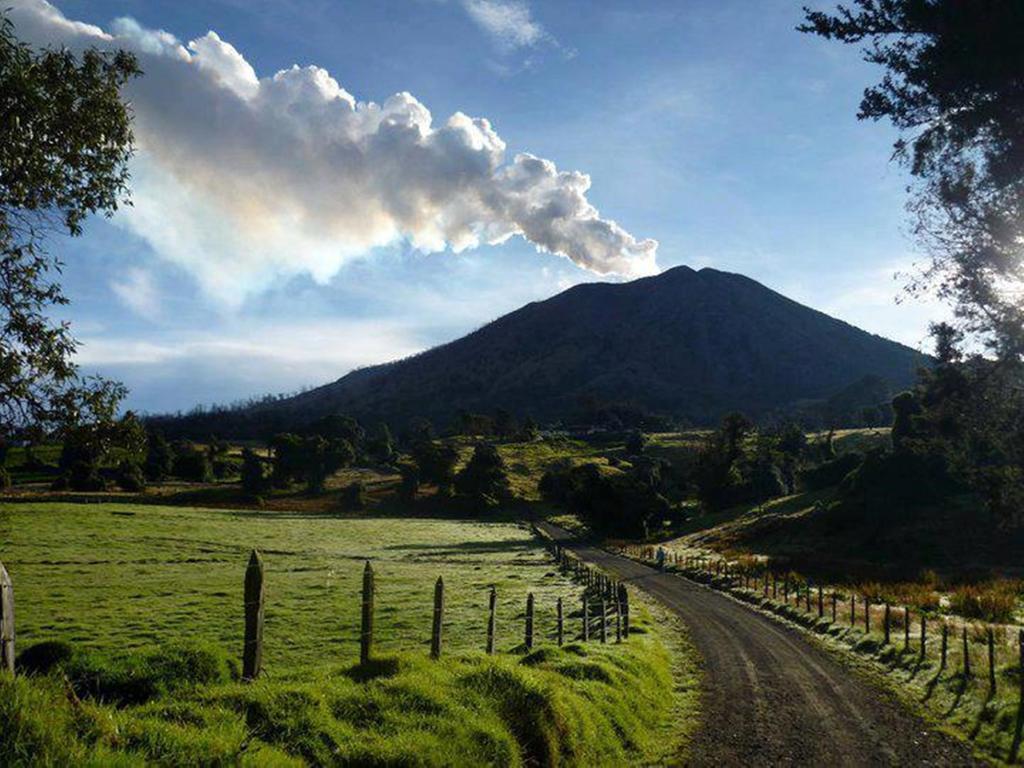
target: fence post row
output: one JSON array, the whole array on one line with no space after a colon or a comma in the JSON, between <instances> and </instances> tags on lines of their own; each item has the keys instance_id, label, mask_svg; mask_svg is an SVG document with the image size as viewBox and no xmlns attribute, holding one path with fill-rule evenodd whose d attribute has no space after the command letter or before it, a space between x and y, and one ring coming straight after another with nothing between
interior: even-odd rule
<instances>
[{"instance_id":1,"label":"fence post row","mask_svg":"<svg viewBox=\"0 0 1024 768\"><path fill-rule=\"evenodd\" d=\"M372 653L374 608L374 593L375 589L374 574L371 564L367 561L364 568L362 592L361 630L360 641L360 663L365 664L369 661Z\"/></svg>"},{"instance_id":2,"label":"fence post row","mask_svg":"<svg viewBox=\"0 0 1024 768\"><path fill-rule=\"evenodd\" d=\"M244 602L245 622L242 679L248 681L254 680L259 674L262 664L265 591L264 584L264 568L262 558L258 551L253 548L247 567L244 582Z\"/></svg>"},{"instance_id":3,"label":"fence post row","mask_svg":"<svg viewBox=\"0 0 1024 768\"><path fill-rule=\"evenodd\" d=\"M444 587L443 578L439 576L435 585L432 632L431 641L431 658L436 659L440 658L442 650L442 633L444 606Z\"/></svg>"},{"instance_id":4,"label":"fence post row","mask_svg":"<svg viewBox=\"0 0 1024 768\"><path fill-rule=\"evenodd\" d=\"M13 583L4 565L0 562L0 671L7 670L12 676L15 672L15 623Z\"/></svg>"}]
</instances>

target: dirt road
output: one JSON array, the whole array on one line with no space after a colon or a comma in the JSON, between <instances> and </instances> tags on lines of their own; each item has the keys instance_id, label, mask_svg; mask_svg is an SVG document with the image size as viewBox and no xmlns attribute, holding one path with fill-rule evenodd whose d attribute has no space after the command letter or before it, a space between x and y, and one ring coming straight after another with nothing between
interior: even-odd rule
<instances>
[{"instance_id":1,"label":"dirt road","mask_svg":"<svg viewBox=\"0 0 1024 768\"><path fill-rule=\"evenodd\" d=\"M649 567L598 549L573 542L564 530L544 525L546 531L583 559L650 594L679 615L689 628L691 638L703 657L702 722L691 749L690 766L868 766L981 765L965 745L934 731L890 697L842 666L826 652L808 643L797 630L788 628L727 597L675 575L660 573Z\"/></svg>"}]
</instances>

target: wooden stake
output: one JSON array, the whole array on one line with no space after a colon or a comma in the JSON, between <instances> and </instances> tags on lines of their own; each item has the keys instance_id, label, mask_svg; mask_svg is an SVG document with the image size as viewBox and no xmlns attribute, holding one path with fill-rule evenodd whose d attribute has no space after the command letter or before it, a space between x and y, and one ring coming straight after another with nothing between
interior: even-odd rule
<instances>
[{"instance_id":1,"label":"wooden stake","mask_svg":"<svg viewBox=\"0 0 1024 768\"><path fill-rule=\"evenodd\" d=\"M818 589L818 617L823 619L824 613L823 589L819 584Z\"/></svg>"},{"instance_id":2,"label":"wooden stake","mask_svg":"<svg viewBox=\"0 0 1024 768\"><path fill-rule=\"evenodd\" d=\"M587 642L589 639L589 608L588 597L585 592L583 597L582 614L582 638L583 642Z\"/></svg>"},{"instance_id":3,"label":"wooden stake","mask_svg":"<svg viewBox=\"0 0 1024 768\"><path fill-rule=\"evenodd\" d=\"M624 639L628 640L630 632L630 613L628 591L625 585L620 585L620 589L619 600L622 607L623 623L623 631Z\"/></svg>"},{"instance_id":4,"label":"wooden stake","mask_svg":"<svg viewBox=\"0 0 1024 768\"><path fill-rule=\"evenodd\" d=\"M493 655L495 651L496 629L496 611L497 603L496 588L492 585L489 595L489 612L487 628L486 654Z\"/></svg>"},{"instance_id":5,"label":"wooden stake","mask_svg":"<svg viewBox=\"0 0 1024 768\"><path fill-rule=\"evenodd\" d=\"M856 595L851 594L850 599L850 624L851 628L855 626Z\"/></svg>"},{"instance_id":6,"label":"wooden stake","mask_svg":"<svg viewBox=\"0 0 1024 768\"><path fill-rule=\"evenodd\" d=\"M621 603L617 598L614 602L615 618L615 629L616 643L621 643L622 639Z\"/></svg>"},{"instance_id":7,"label":"wooden stake","mask_svg":"<svg viewBox=\"0 0 1024 768\"><path fill-rule=\"evenodd\" d=\"M444 585L443 578L439 576L435 584L433 615L430 656L434 659L439 659L442 652L442 635L444 608Z\"/></svg>"},{"instance_id":8,"label":"wooden stake","mask_svg":"<svg viewBox=\"0 0 1024 768\"><path fill-rule=\"evenodd\" d=\"M528 651L532 650L533 646L534 632L534 596L532 592L527 595L525 626L525 644Z\"/></svg>"},{"instance_id":9,"label":"wooden stake","mask_svg":"<svg viewBox=\"0 0 1024 768\"><path fill-rule=\"evenodd\" d=\"M962 628L963 665L963 673L965 677L971 677L970 659L968 639L968 632L967 627L965 624Z\"/></svg>"},{"instance_id":10,"label":"wooden stake","mask_svg":"<svg viewBox=\"0 0 1024 768\"><path fill-rule=\"evenodd\" d=\"M927 621L926 616L922 611L920 618L920 658L923 660L926 654L926 641Z\"/></svg>"},{"instance_id":11,"label":"wooden stake","mask_svg":"<svg viewBox=\"0 0 1024 768\"><path fill-rule=\"evenodd\" d=\"M865 631L866 633L870 632L870 603L869 598L865 597Z\"/></svg>"},{"instance_id":12,"label":"wooden stake","mask_svg":"<svg viewBox=\"0 0 1024 768\"><path fill-rule=\"evenodd\" d=\"M948 638L948 625L943 621L941 636L940 666L940 670L945 669L947 664Z\"/></svg>"},{"instance_id":13,"label":"wooden stake","mask_svg":"<svg viewBox=\"0 0 1024 768\"><path fill-rule=\"evenodd\" d=\"M374 594L375 590L374 573L371 564L367 561L364 568L362 589L360 651L360 663L365 664L370 660L373 642L374 605Z\"/></svg>"},{"instance_id":14,"label":"wooden stake","mask_svg":"<svg viewBox=\"0 0 1024 768\"><path fill-rule=\"evenodd\" d=\"M890 642L890 606L887 601L884 605L884 636L883 645L888 645Z\"/></svg>"},{"instance_id":15,"label":"wooden stake","mask_svg":"<svg viewBox=\"0 0 1024 768\"><path fill-rule=\"evenodd\" d=\"M903 612L904 616L904 652L909 652L910 648L910 637L911 615L909 606L904 606Z\"/></svg>"},{"instance_id":16,"label":"wooden stake","mask_svg":"<svg viewBox=\"0 0 1024 768\"><path fill-rule=\"evenodd\" d=\"M600 642L604 645L607 641L607 626L606 601L604 596L602 595L600 602Z\"/></svg>"},{"instance_id":17,"label":"wooden stake","mask_svg":"<svg viewBox=\"0 0 1024 768\"><path fill-rule=\"evenodd\" d=\"M831 593L831 621L834 625L837 621L837 595L834 589Z\"/></svg>"},{"instance_id":18,"label":"wooden stake","mask_svg":"<svg viewBox=\"0 0 1024 768\"><path fill-rule=\"evenodd\" d=\"M6 670L14 676L15 670L15 613L13 584L8 572L2 563L0 563L0 671Z\"/></svg>"},{"instance_id":19,"label":"wooden stake","mask_svg":"<svg viewBox=\"0 0 1024 768\"><path fill-rule=\"evenodd\" d=\"M994 696L997 687L995 664L994 637L993 629L988 626L987 631L988 657L989 679L989 687L990 691ZM1024 674L1024 669L1021 670L1022 674Z\"/></svg>"},{"instance_id":20,"label":"wooden stake","mask_svg":"<svg viewBox=\"0 0 1024 768\"><path fill-rule=\"evenodd\" d=\"M556 613L556 621L557 643L560 648L563 644L563 602L561 597L557 598Z\"/></svg>"},{"instance_id":21,"label":"wooden stake","mask_svg":"<svg viewBox=\"0 0 1024 768\"><path fill-rule=\"evenodd\" d=\"M248 681L256 679L261 670L262 663L265 591L264 586L264 568L261 556L255 548L251 553L245 576L244 585L245 632L244 639L242 679Z\"/></svg>"}]
</instances>

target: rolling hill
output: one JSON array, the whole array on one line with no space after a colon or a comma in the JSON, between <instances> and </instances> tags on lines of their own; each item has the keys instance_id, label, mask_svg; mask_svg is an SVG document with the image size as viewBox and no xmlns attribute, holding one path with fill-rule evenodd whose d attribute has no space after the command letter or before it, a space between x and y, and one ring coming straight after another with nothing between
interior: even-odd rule
<instances>
[{"instance_id":1,"label":"rolling hill","mask_svg":"<svg viewBox=\"0 0 1024 768\"><path fill-rule=\"evenodd\" d=\"M624 403L698 424L710 423L726 412L737 409L753 415L801 407L860 389L875 394L908 385L926 357L907 347L865 331L800 304L744 276L706 268L699 271L683 266L634 282L581 284L544 301L531 303L459 339L406 359L355 371L334 382L287 399L261 405L246 416L299 423L330 412L343 411L368 422L384 420L398 426L420 416L445 425L461 410L489 413L498 408L544 421L572 419L584 403Z\"/></svg>"}]
</instances>

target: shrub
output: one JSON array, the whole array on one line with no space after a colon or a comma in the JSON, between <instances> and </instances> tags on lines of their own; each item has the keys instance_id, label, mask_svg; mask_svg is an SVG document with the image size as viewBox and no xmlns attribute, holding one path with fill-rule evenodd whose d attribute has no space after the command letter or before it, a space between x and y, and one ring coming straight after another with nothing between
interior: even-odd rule
<instances>
[{"instance_id":1,"label":"shrub","mask_svg":"<svg viewBox=\"0 0 1024 768\"><path fill-rule=\"evenodd\" d=\"M69 490L83 492L98 492L106 490L106 482L99 473L97 468L94 464L84 461L79 461L74 464L52 484L53 490Z\"/></svg>"},{"instance_id":2,"label":"shrub","mask_svg":"<svg viewBox=\"0 0 1024 768\"><path fill-rule=\"evenodd\" d=\"M852 471L861 465L864 456L855 452L845 453L834 459L825 461L812 468L803 470L800 474L801 484L808 490L818 490L837 485Z\"/></svg>"},{"instance_id":3,"label":"shrub","mask_svg":"<svg viewBox=\"0 0 1024 768\"><path fill-rule=\"evenodd\" d=\"M458 493L480 500L485 498L500 500L507 498L510 494L510 482L504 461L494 445L482 443L477 445L470 460L455 480L455 487Z\"/></svg>"},{"instance_id":4,"label":"shrub","mask_svg":"<svg viewBox=\"0 0 1024 768\"><path fill-rule=\"evenodd\" d=\"M1022 587L1022 582L1009 580L997 580L975 585L965 585L957 587L950 596L950 607L952 611L964 617L983 620L989 622L1009 622L1014 620Z\"/></svg>"},{"instance_id":5,"label":"shrub","mask_svg":"<svg viewBox=\"0 0 1024 768\"><path fill-rule=\"evenodd\" d=\"M172 467L172 474L181 479L196 482L210 482L212 478L212 470L207 453L189 441L182 441L174 445L174 455Z\"/></svg>"},{"instance_id":6,"label":"shrub","mask_svg":"<svg viewBox=\"0 0 1024 768\"><path fill-rule=\"evenodd\" d=\"M5 467L0 466L0 491L9 489L12 485L11 476Z\"/></svg>"},{"instance_id":7,"label":"shrub","mask_svg":"<svg viewBox=\"0 0 1024 768\"><path fill-rule=\"evenodd\" d=\"M146 486L144 474L141 467L135 462L124 460L119 465L117 470L116 481L117 485L123 490L130 492L139 492L144 491Z\"/></svg>"},{"instance_id":8,"label":"shrub","mask_svg":"<svg viewBox=\"0 0 1024 768\"><path fill-rule=\"evenodd\" d=\"M345 509L350 510L360 510L365 509L367 501L366 497L365 486L363 482L356 480L345 488L342 494L342 504Z\"/></svg>"},{"instance_id":9,"label":"shrub","mask_svg":"<svg viewBox=\"0 0 1024 768\"><path fill-rule=\"evenodd\" d=\"M147 451L144 466L145 476L152 481L159 481L164 479L172 472L174 456L173 451L161 432L153 431L147 437Z\"/></svg>"}]
</instances>

